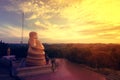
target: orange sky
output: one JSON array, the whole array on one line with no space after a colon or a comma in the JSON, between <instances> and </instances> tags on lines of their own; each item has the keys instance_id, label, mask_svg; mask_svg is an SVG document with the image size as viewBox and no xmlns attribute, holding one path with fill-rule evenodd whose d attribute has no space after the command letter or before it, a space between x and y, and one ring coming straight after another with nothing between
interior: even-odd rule
<instances>
[{"instance_id":1,"label":"orange sky","mask_svg":"<svg viewBox=\"0 0 120 80\"><path fill-rule=\"evenodd\" d=\"M12 4L16 4L18 5L7 6L4 8L8 11L17 12L15 13L20 14L21 11L24 11L25 15L25 24L24 33L25 41L26 43L28 38L28 34L30 31L34 31L38 32L39 36L39 40L40 38L42 42L53 43L120 43L120 0L26 0L25 2L21 2L18 0L18 2L13 1L15 0L10 0ZM16 29L13 31L17 32L19 31L20 33L20 27L12 26L9 23L7 26L12 29ZM9 36L21 37L21 34L19 33L11 33L11 35ZM1 31L0 31L1 34L3 32Z\"/></svg>"}]
</instances>

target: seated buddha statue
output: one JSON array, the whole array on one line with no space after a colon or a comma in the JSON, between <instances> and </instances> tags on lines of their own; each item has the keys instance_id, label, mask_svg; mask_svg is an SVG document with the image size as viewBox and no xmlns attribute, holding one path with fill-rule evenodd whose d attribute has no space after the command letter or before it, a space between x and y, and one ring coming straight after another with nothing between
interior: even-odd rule
<instances>
[{"instance_id":1,"label":"seated buddha statue","mask_svg":"<svg viewBox=\"0 0 120 80\"><path fill-rule=\"evenodd\" d=\"M31 32L29 33L29 37L28 46L29 44L28 52L26 60L26 64L29 66L36 66L45 65L46 63L45 56L44 47L40 41L38 40L37 33L35 32Z\"/></svg>"}]
</instances>

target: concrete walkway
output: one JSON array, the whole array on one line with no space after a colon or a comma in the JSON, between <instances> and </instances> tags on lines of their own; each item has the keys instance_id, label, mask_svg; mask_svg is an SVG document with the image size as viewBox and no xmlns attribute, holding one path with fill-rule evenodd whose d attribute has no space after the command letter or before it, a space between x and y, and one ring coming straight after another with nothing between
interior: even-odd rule
<instances>
[{"instance_id":1,"label":"concrete walkway","mask_svg":"<svg viewBox=\"0 0 120 80\"><path fill-rule=\"evenodd\" d=\"M63 59L58 59L57 61L59 65L56 72L54 72L43 74L38 75L34 76L24 77L25 80L106 80L104 76L102 75L87 69L86 67L85 69L85 67L78 64L75 64Z\"/></svg>"}]
</instances>

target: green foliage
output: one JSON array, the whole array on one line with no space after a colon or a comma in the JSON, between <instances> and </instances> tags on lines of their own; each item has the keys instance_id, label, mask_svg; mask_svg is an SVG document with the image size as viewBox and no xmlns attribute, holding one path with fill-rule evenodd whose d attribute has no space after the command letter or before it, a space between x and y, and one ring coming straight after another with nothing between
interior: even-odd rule
<instances>
[{"instance_id":1,"label":"green foliage","mask_svg":"<svg viewBox=\"0 0 120 80\"><path fill-rule=\"evenodd\" d=\"M120 45L116 44L53 44L48 46L47 47L47 53L48 53L50 57L54 57L52 56L59 58L57 57L64 58L65 58L73 62L79 63L81 64L85 64L92 67L99 68L105 68L120 69Z\"/></svg>"},{"instance_id":2,"label":"green foliage","mask_svg":"<svg viewBox=\"0 0 120 80\"><path fill-rule=\"evenodd\" d=\"M26 45L17 45L12 47L11 48L11 53L12 55L16 55L17 58L22 58L27 56L27 54L28 46Z\"/></svg>"},{"instance_id":3,"label":"green foliage","mask_svg":"<svg viewBox=\"0 0 120 80\"><path fill-rule=\"evenodd\" d=\"M0 41L0 57L7 55L7 52L8 44L4 43L5 42Z\"/></svg>"},{"instance_id":4,"label":"green foliage","mask_svg":"<svg viewBox=\"0 0 120 80\"><path fill-rule=\"evenodd\" d=\"M62 53L62 49L60 47L62 46L52 44L50 45L45 45L45 51L47 55L51 58L56 58L54 57L58 58L62 58L63 57Z\"/></svg>"},{"instance_id":5,"label":"green foliage","mask_svg":"<svg viewBox=\"0 0 120 80\"><path fill-rule=\"evenodd\" d=\"M51 58L65 58L71 61L76 63L85 64L92 67L99 68L105 68L120 69L120 45L116 44L44 44L45 48L45 53ZM9 45L2 42L0 44L0 56L6 55L7 48L10 47L11 49L11 54L16 55L17 58L24 57L28 56L27 55L27 52L28 48L27 44L23 45L17 44L12 45L14 44Z\"/></svg>"}]
</instances>

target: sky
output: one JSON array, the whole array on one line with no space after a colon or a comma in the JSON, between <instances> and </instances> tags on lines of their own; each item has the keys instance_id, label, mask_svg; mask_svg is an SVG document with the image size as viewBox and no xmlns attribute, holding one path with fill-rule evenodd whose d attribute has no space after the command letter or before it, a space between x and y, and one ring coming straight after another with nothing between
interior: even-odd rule
<instances>
[{"instance_id":1,"label":"sky","mask_svg":"<svg viewBox=\"0 0 120 80\"><path fill-rule=\"evenodd\" d=\"M1 40L7 43L20 43L21 39L22 27L22 15L24 12L24 19L23 38L23 42L26 44L29 38L29 32L34 31L38 33L39 40L44 43L120 43L120 0L0 0L0 40Z\"/></svg>"}]
</instances>

